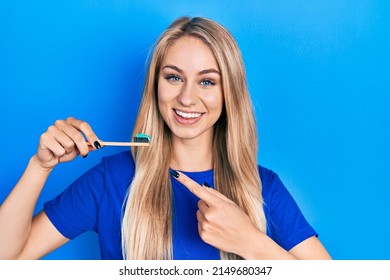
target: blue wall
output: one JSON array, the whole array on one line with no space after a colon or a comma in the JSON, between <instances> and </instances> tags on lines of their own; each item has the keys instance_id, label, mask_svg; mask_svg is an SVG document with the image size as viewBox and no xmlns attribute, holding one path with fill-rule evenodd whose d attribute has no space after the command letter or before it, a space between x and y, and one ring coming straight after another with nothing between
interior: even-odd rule
<instances>
[{"instance_id":1,"label":"blue wall","mask_svg":"<svg viewBox=\"0 0 390 280\"><path fill-rule=\"evenodd\" d=\"M307 218L320 234L320 238L335 259L390 259L389 185L390 155L390 112L389 1L356 1L352 0L330 1L221 1L209 0L202 4L191 1L170 2L162 1L78 1L1 1L0 6L0 127L2 149L0 163L0 202L4 199L17 181L29 159L35 152L40 134L57 119L73 116L88 121L102 139L127 140L130 136L139 100L149 48L158 35L177 17L183 15L210 17L226 26L236 38L241 48L246 65L249 85L257 115L260 137L259 163L278 173L296 199ZM88 158L61 165L51 175L37 205L37 212L44 202L57 194L82 173L97 163L103 155L113 154L123 148L106 148L91 154ZM91 259L100 258L95 234L89 233L78 238L46 257L48 259Z\"/></svg>"}]
</instances>

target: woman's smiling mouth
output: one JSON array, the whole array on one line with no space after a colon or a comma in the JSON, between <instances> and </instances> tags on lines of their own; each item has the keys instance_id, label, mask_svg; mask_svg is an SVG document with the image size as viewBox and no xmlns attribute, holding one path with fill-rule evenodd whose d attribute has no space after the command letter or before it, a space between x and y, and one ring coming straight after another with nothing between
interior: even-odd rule
<instances>
[{"instance_id":1,"label":"woman's smiling mouth","mask_svg":"<svg viewBox=\"0 0 390 280\"><path fill-rule=\"evenodd\" d=\"M181 124L194 124L200 120L203 113L195 112L185 112L177 109L173 109L176 121Z\"/></svg>"}]
</instances>

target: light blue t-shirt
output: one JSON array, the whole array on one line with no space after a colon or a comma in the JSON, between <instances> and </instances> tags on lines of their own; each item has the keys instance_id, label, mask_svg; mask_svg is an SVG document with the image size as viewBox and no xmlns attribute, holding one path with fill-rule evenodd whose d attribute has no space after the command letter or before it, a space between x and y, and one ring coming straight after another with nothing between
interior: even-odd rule
<instances>
[{"instance_id":1,"label":"light blue t-shirt","mask_svg":"<svg viewBox=\"0 0 390 280\"><path fill-rule=\"evenodd\" d=\"M128 188L134 176L134 162L130 152L126 151L102 159L101 163L92 168L73 183L63 192L52 200L44 203L44 210L50 220L63 236L73 239L85 231L95 231L98 235L102 259L122 259L121 234L122 205ZM287 251L299 243L312 236L317 236L315 230L309 225L292 197L276 174L270 170L259 166L259 171L262 182L262 193L264 200L264 209L267 221L267 235ZM219 259L219 250L212 246L202 241L198 233L196 213L198 209L197 204L199 199L175 179L171 177L173 193L173 259ZM213 170L199 172L183 172L201 185L206 182L213 186Z\"/></svg>"}]
</instances>

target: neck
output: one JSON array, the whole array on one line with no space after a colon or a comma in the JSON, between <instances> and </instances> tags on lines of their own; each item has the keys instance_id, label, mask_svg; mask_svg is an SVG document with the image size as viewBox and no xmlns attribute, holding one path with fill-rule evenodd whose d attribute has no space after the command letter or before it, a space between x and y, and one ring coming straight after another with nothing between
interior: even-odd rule
<instances>
[{"instance_id":1,"label":"neck","mask_svg":"<svg viewBox=\"0 0 390 280\"><path fill-rule=\"evenodd\" d=\"M213 168L212 157L212 139L199 139L200 137L196 139L180 139L172 135L172 151L171 168L178 170L194 172L201 171L209 170Z\"/></svg>"}]
</instances>

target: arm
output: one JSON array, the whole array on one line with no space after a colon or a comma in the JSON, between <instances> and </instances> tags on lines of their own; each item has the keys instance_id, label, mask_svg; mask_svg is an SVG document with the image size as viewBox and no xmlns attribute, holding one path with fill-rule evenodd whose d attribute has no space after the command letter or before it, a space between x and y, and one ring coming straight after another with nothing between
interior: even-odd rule
<instances>
[{"instance_id":1,"label":"arm","mask_svg":"<svg viewBox=\"0 0 390 280\"><path fill-rule=\"evenodd\" d=\"M258 230L253 224L248 216L232 201L214 189L202 186L192 180L182 173L178 173L179 175L176 179L184 185L195 195L201 199L198 204L199 210L197 213L198 225L198 230L201 238L207 243L225 252L232 252L246 259L330 259L329 255L318 239L315 237L308 238L297 245L289 251L287 251L281 247L264 233Z\"/></svg>"},{"instance_id":2,"label":"arm","mask_svg":"<svg viewBox=\"0 0 390 280\"><path fill-rule=\"evenodd\" d=\"M247 245L243 251L239 255L246 259L282 259L289 260L287 259L296 260L300 259L311 260L329 260L332 258L327 251L318 239L318 238L314 236L310 237L298 244L289 251L287 251L281 247L269 237L265 234L259 231L257 231L250 237L247 236L245 244Z\"/></svg>"},{"instance_id":3,"label":"arm","mask_svg":"<svg viewBox=\"0 0 390 280\"><path fill-rule=\"evenodd\" d=\"M49 175L57 163L71 161L79 154L86 156L93 146L88 146L84 138L83 133L87 138L89 143L93 144L98 139L87 123L69 117L66 121L58 121L52 126L41 136L37 153L30 160L25 171L19 181L3 203L0 208L0 259L14 259L23 258L32 259L39 258L55 249L68 241L68 240L59 233L51 223L43 211L34 218L32 217L35 206L39 196Z\"/></svg>"},{"instance_id":4,"label":"arm","mask_svg":"<svg viewBox=\"0 0 390 280\"><path fill-rule=\"evenodd\" d=\"M28 238L22 250L16 259L23 259L27 260L32 259L39 259L53 251L64 244L70 240L65 237L55 228L46 215L43 210L34 217L32 221L31 228Z\"/></svg>"}]
</instances>

